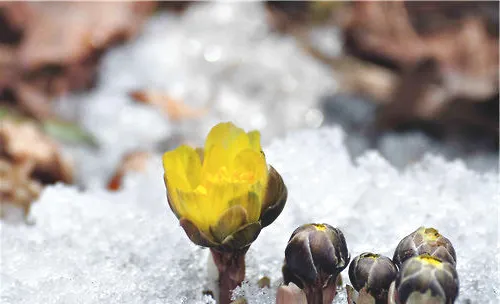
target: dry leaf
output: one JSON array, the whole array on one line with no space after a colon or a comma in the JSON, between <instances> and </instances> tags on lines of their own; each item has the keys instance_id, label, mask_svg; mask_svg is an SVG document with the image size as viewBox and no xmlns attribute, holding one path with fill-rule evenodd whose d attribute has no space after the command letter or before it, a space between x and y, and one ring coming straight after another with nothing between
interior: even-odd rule
<instances>
[{"instance_id":1,"label":"dry leaf","mask_svg":"<svg viewBox=\"0 0 500 304\"><path fill-rule=\"evenodd\" d=\"M13 163L9 161L4 157L0 157L0 201L1 203L0 218L7 216L6 211L4 212L5 204L13 205L21 209L24 216L28 214L32 202L38 198L41 192L42 186L38 181L34 180L30 176L34 168L34 162L29 160L17 163Z\"/></svg>"},{"instance_id":2,"label":"dry leaf","mask_svg":"<svg viewBox=\"0 0 500 304\"><path fill-rule=\"evenodd\" d=\"M137 152L132 152L124 156L117 170L108 183L107 188L112 191L115 191L121 189L123 177L128 173L131 172L145 172L148 160L152 157L151 153L143 151L135 151Z\"/></svg>"},{"instance_id":3,"label":"dry leaf","mask_svg":"<svg viewBox=\"0 0 500 304\"><path fill-rule=\"evenodd\" d=\"M182 102L183 101L176 100L169 96L158 92L148 91L134 91L129 94L136 101L151 105L156 107L169 117L170 120L174 121L178 121L188 119L199 118L206 114L206 109L200 108L194 108Z\"/></svg>"},{"instance_id":4,"label":"dry leaf","mask_svg":"<svg viewBox=\"0 0 500 304\"><path fill-rule=\"evenodd\" d=\"M44 184L60 181L70 184L73 180L73 167L71 163L62 153L57 143L47 136L39 129L37 125L29 121L15 121L7 118L3 118L0 122L0 155L5 157L14 163L33 162L33 169L31 174L37 179Z\"/></svg>"}]
</instances>

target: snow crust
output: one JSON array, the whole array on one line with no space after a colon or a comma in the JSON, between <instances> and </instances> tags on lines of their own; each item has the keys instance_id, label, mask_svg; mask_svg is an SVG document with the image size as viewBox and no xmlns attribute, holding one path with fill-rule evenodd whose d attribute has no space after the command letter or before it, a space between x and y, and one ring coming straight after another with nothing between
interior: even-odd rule
<instances>
[{"instance_id":1,"label":"snow crust","mask_svg":"<svg viewBox=\"0 0 500 304\"><path fill-rule=\"evenodd\" d=\"M498 250L498 176L492 173L482 174L467 170L462 162L448 162L438 157L427 156L401 173L391 166L376 152L365 153L353 163L344 145L342 131L336 127L296 132L265 147L267 159L281 174L289 190L289 199L283 212L272 225L264 229L247 254L247 281L235 294L245 296L249 303L269 304L274 301L276 287L281 283L281 269L287 240L295 227L308 222L324 222L340 228L344 232L351 257L365 251L372 251L391 256L399 240L422 225L435 227L452 242L457 252L457 267L461 285L459 303L499 303ZM32 210L32 226L1 223L1 303L213 303L209 297L202 298L202 290L213 287L216 278L210 265L209 252L190 243L166 203L160 159L158 154L151 162L147 173L126 176L124 189L116 193L95 189L82 192L75 188L61 185L46 188ZM271 289L257 289L257 280L263 276L271 277ZM345 303L345 293L342 289L334 303ZM343 271L344 282L348 282L347 271Z\"/></svg>"}]
</instances>

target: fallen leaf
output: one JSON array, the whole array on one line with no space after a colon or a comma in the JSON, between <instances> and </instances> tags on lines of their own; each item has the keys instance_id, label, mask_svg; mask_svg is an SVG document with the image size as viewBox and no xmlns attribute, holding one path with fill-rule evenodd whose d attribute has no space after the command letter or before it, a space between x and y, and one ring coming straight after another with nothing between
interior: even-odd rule
<instances>
[{"instance_id":1,"label":"fallen leaf","mask_svg":"<svg viewBox=\"0 0 500 304\"><path fill-rule=\"evenodd\" d=\"M129 94L136 101L154 106L161 110L165 114L173 121L178 121L188 119L199 118L203 116L207 113L207 110L202 108L194 108L182 102L183 101L176 100L167 95L158 92L148 91L134 91Z\"/></svg>"}]
</instances>

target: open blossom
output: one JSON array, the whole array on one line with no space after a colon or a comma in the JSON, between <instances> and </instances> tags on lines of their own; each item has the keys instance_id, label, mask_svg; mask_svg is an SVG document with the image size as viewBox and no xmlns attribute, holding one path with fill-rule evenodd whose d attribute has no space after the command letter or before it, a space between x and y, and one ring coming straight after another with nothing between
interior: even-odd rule
<instances>
[{"instance_id":1,"label":"open blossom","mask_svg":"<svg viewBox=\"0 0 500 304\"><path fill-rule=\"evenodd\" d=\"M261 229L274 221L283 208L287 197L287 190L279 174L267 164L260 142L260 133L256 131L247 133L231 123L221 123L212 128L208 135L203 149L195 149L184 144L173 151L166 152L163 157L164 176L169 204L172 210L179 219L182 226L191 240L196 244L207 247L217 247L229 249L238 249L249 245L258 235Z\"/></svg>"}]
</instances>

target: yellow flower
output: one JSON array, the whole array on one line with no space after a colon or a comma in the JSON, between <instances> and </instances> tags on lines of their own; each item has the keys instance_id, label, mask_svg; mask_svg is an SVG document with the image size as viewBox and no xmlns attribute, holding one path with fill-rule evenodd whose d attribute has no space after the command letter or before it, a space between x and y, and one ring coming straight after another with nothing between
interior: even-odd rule
<instances>
[{"instance_id":1,"label":"yellow flower","mask_svg":"<svg viewBox=\"0 0 500 304\"><path fill-rule=\"evenodd\" d=\"M279 215L286 200L287 191L280 176L272 167L268 168L260 143L260 133L256 131L246 133L231 123L221 123L212 128L206 139L204 149L196 149L183 145L172 151L166 152L163 157L164 176L169 204L172 210L180 220L182 226L192 241L200 245L210 247L235 247L247 246L256 238L262 227L267 225Z\"/></svg>"}]
</instances>

